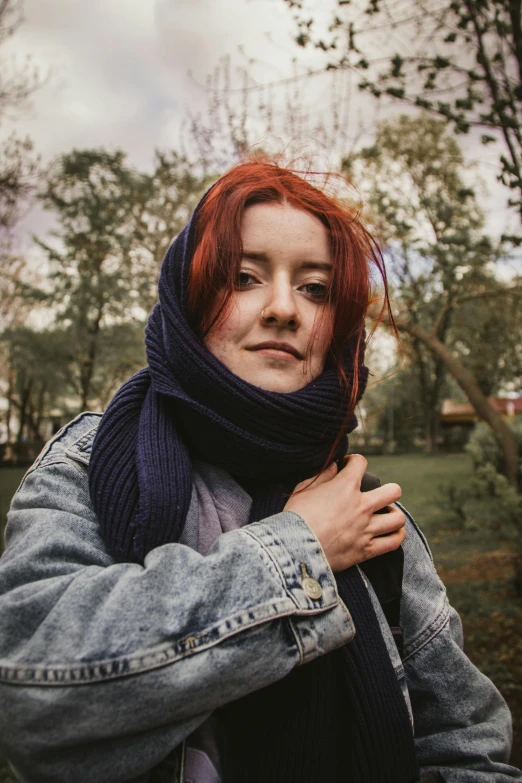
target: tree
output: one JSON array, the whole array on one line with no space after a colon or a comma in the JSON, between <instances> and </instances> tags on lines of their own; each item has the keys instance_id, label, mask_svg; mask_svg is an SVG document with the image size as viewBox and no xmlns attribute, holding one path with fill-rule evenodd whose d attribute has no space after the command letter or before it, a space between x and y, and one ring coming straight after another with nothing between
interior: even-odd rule
<instances>
[{"instance_id":1,"label":"tree","mask_svg":"<svg viewBox=\"0 0 522 783\"><path fill-rule=\"evenodd\" d=\"M24 439L41 441L46 436L42 428L53 409L60 407L65 413L70 412L69 404L73 397L70 382L70 359L68 353L68 341L63 333L55 329L46 329L36 330L26 326L16 326L3 331L1 342L3 356L2 367L5 377L7 405L6 416L7 441L19 443ZM16 433L12 428L16 421Z\"/></svg>"},{"instance_id":2,"label":"tree","mask_svg":"<svg viewBox=\"0 0 522 783\"><path fill-rule=\"evenodd\" d=\"M483 394L487 396L496 395L506 390L517 391L522 387L522 335L520 327L522 320L522 279L514 278L509 285L496 279L491 274L483 279L483 296L479 295L478 289L470 293L470 299L462 295L459 306L455 308L452 319L452 341L464 366L471 372Z\"/></svg>"},{"instance_id":3,"label":"tree","mask_svg":"<svg viewBox=\"0 0 522 783\"><path fill-rule=\"evenodd\" d=\"M505 423L502 417L489 403L486 396L481 391L473 375L466 369L462 363L434 334L429 332L421 326L399 318L395 321L398 329L411 335L422 343L438 358L443 362L448 370L453 376L481 418L490 426L498 440L502 449L506 468L506 474L511 484L518 486L520 478L517 440L509 426Z\"/></svg>"},{"instance_id":4,"label":"tree","mask_svg":"<svg viewBox=\"0 0 522 783\"><path fill-rule=\"evenodd\" d=\"M348 120L352 111L351 92L343 71L332 71L325 77L323 72L302 71L294 61L292 76L273 83L265 83L267 65L249 58L244 65L232 67L229 56L222 58L204 85L206 93L206 106L202 111L189 114L182 133L182 144L189 157L197 161L197 166L207 173L224 170L249 155L267 156L297 169L313 171L325 171L325 154L330 158L339 151L346 152L351 146ZM323 98L319 112L316 100L310 99L307 81L315 77L321 80L320 88Z\"/></svg>"},{"instance_id":5,"label":"tree","mask_svg":"<svg viewBox=\"0 0 522 783\"><path fill-rule=\"evenodd\" d=\"M424 435L424 412L421 405L421 393L419 387L419 378L414 366L408 360L407 352L402 352L400 366L378 382L370 384L365 393L362 404L364 411L361 447L365 449L375 446L389 453L397 451L410 452L416 449ZM367 364L372 367L371 357Z\"/></svg>"},{"instance_id":6,"label":"tree","mask_svg":"<svg viewBox=\"0 0 522 783\"><path fill-rule=\"evenodd\" d=\"M173 153L157 153L153 174L141 173L129 164L123 151L93 150L74 150L55 161L41 197L45 207L55 213L59 228L53 232L54 242L37 240L48 261L49 273L43 289L35 289L34 294L45 298L56 324L69 342L68 352L72 374L70 381L78 398L80 409L88 408L91 402L106 404L112 391L143 362L143 329L146 317L156 297L156 287L160 264L166 248L185 222L206 184L206 179L192 175L186 161Z\"/></svg>"},{"instance_id":7,"label":"tree","mask_svg":"<svg viewBox=\"0 0 522 783\"><path fill-rule=\"evenodd\" d=\"M41 198L45 207L55 212L59 227L52 235L59 241L53 245L37 240L46 255L49 265L48 297L59 322L70 338L70 354L76 370L73 382L83 410L89 406L93 375L98 356L100 330L107 323L127 320L139 294L134 276L132 250L136 203L144 208L143 194L147 186L147 178L128 166L123 151L109 152L101 149L72 152L60 157L53 167Z\"/></svg>"},{"instance_id":8,"label":"tree","mask_svg":"<svg viewBox=\"0 0 522 783\"><path fill-rule=\"evenodd\" d=\"M396 0L367 0L362 9L346 0L333 0L329 27L323 30L304 0L283 0L294 10L298 31L295 42L302 47L310 45L324 51L326 69L351 69L357 74L359 87L377 97L388 96L391 100L432 112L451 124L457 133L467 133L474 128L479 128L484 145L502 139L504 151L499 154L500 179L513 193L509 203L522 215L522 40L520 3L514 0L411 0L407 4ZM518 236L511 239L519 243L522 239Z\"/></svg>"},{"instance_id":9,"label":"tree","mask_svg":"<svg viewBox=\"0 0 522 783\"><path fill-rule=\"evenodd\" d=\"M464 302L463 291L473 290L473 298L483 299L488 285L495 277L486 267L495 260L497 254L488 238L484 236L482 220L471 189L458 170L462 165L462 154L457 144L444 130L444 122L424 115L418 120L428 132L423 142L420 134L414 155L409 155L409 143L401 137L411 118L403 117L404 128L394 129L391 123L386 130L388 153L396 152L396 159L388 171L389 177L385 191L379 189L383 157L378 143L364 151L346 156L340 166L368 196L368 189L374 186L373 199L380 204L373 212L373 218L387 246L391 259L399 246L403 251L400 264L395 265L396 273L402 271L401 289L405 292L410 282L410 302L416 302L416 312L404 308L398 321L402 334L412 336L411 348L417 355L418 365L424 364L425 411L431 420L428 425L428 441L434 443L439 413L438 404L442 391L445 372L450 372L482 417L486 419L503 445L510 481L516 483L518 470L517 447L509 430L481 392L475 378L451 349L439 350L440 345L445 348L444 336L454 313ZM245 128L244 143L250 145L250 122L241 123L241 113L248 112L248 95L241 95L238 104L231 100L232 91L226 84L224 90L213 89L207 123L201 121L200 130L206 140L214 139L211 119L222 110L226 121L220 127L233 148L238 129ZM354 170L361 161L376 168L366 176L367 189ZM271 118L270 106L263 104L255 120L269 122L265 127L269 133ZM435 328L434 333L421 324L424 319ZM397 177L397 166L401 170L407 185ZM243 92L255 88L250 81ZM299 95L295 94L292 100L299 105ZM436 278L432 279L433 268L437 270ZM466 373L464 381L460 369ZM441 155L444 159L441 173ZM411 198L417 190L417 198Z\"/></svg>"},{"instance_id":10,"label":"tree","mask_svg":"<svg viewBox=\"0 0 522 783\"><path fill-rule=\"evenodd\" d=\"M172 241L187 223L192 212L203 194L214 178L210 174L202 173L197 166L192 166L185 157L172 150L167 151L155 150L154 167L151 175L147 177L143 195L145 210L137 203L135 210L136 222L133 253L135 257L136 271L141 270L142 282L139 292L140 305L145 313L149 313L157 297L157 277L165 253Z\"/></svg>"},{"instance_id":11,"label":"tree","mask_svg":"<svg viewBox=\"0 0 522 783\"><path fill-rule=\"evenodd\" d=\"M504 297L521 295L517 285L505 286L495 279L488 265L497 258L491 243L483 234L483 221L472 190L462 179L462 156L456 141L448 134L444 123L426 115L415 117L402 116L393 122L384 122L378 128L375 144L344 160L344 169L358 179L373 210L374 224L379 229L386 247L398 306L397 327L411 339L410 356L416 366L426 425L426 442L429 450L435 446L445 372L449 372L463 390L479 415L489 423L502 445L508 476L513 484L518 477L518 445L510 430L482 392L478 381L466 366L469 360L453 330L455 315L463 305L469 307L475 301L500 300Z\"/></svg>"},{"instance_id":12,"label":"tree","mask_svg":"<svg viewBox=\"0 0 522 783\"><path fill-rule=\"evenodd\" d=\"M23 276L26 260L13 251L12 240L12 231L39 185L41 174L40 162L34 151L34 145L29 138L22 139L12 132L0 146L0 324L5 325L14 321L19 311L18 284ZM23 65L8 62L5 58L0 61L0 125L5 123L17 110L27 104L29 98L42 83L41 73L28 61ZM15 33L22 21L22 4L20 0L0 0L0 46Z\"/></svg>"},{"instance_id":13,"label":"tree","mask_svg":"<svg viewBox=\"0 0 522 783\"><path fill-rule=\"evenodd\" d=\"M389 272L398 306L408 314L408 320L433 332L439 341L455 350L452 327L456 299L465 291L475 290L487 276L486 267L494 258L493 248L483 232L483 220L472 190L464 179L464 163L461 150L442 122L424 114L417 117L401 116L393 121L382 122L378 127L374 144L343 160L344 170L359 183L371 211L371 219L385 246ZM446 369L445 362L415 338L408 347L409 363L415 371L424 420L426 450L436 450Z\"/></svg>"},{"instance_id":14,"label":"tree","mask_svg":"<svg viewBox=\"0 0 522 783\"><path fill-rule=\"evenodd\" d=\"M33 145L30 139L20 139L13 133L4 143L0 151L0 229L3 235L12 227L18 218L24 202L34 191L37 185L38 161L35 157ZM21 67L15 63L10 63L3 58L0 70L0 122L3 122L18 109L26 105L29 98L42 84L42 74L28 61ZM15 33L22 21L22 0L0 0L0 46Z\"/></svg>"},{"instance_id":15,"label":"tree","mask_svg":"<svg viewBox=\"0 0 522 783\"><path fill-rule=\"evenodd\" d=\"M22 210L37 186L40 171L38 158L35 156L33 142L28 138L20 139L14 133L9 136L0 149L0 246L5 247L7 235L19 218ZM26 105L29 98L41 85L43 80L38 68L32 66L29 60L21 67L15 63L10 63L3 58L0 70L0 124L18 109ZM22 0L0 0L0 46L15 33L22 21Z\"/></svg>"}]
</instances>

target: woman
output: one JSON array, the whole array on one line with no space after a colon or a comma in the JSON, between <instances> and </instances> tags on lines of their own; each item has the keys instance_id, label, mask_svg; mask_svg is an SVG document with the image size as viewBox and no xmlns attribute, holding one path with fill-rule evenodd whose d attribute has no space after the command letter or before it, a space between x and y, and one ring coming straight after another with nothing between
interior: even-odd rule
<instances>
[{"instance_id":1,"label":"woman","mask_svg":"<svg viewBox=\"0 0 522 783\"><path fill-rule=\"evenodd\" d=\"M288 170L259 161L235 167L212 187L164 258L159 285L159 300L146 329L148 367L124 384L104 415L82 414L49 443L23 481L10 510L6 552L0 564L1 747L22 781L113 783L121 781L264 782L318 781L407 782L424 778L459 783L522 780L522 775L509 765L510 715L498 691L463 655L460 621L449 605L422 535L398 504L400 489L395 483L360 492L367 461L355 454L340 471L355 406L366 386L363 322L370 299L371 267L385 275L372 241L355 214ZM401 600L402 662L395 639L400 639L389 607Z\"/></svg>"}]
</instances>

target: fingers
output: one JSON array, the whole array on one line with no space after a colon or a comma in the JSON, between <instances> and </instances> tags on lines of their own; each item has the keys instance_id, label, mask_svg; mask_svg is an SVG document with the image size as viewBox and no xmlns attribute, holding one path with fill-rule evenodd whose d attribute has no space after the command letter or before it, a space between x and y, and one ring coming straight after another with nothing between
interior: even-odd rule
<instances>
[{"instance_id":1,"label":"fingers","mask_svg":"<svg viewBox=\"0 0 522 783\"><path fill-rule=\"evenodd\" d=\"M375 512L399 500L402 494L402 489L397 483L390 483L364 493L366 501L370 503L371 510Z\"/></svg>"},{"instance_id":2,"label":"fingers","mask_svg":"<svg viewBox=\"0 0 522 783\"><path fill-rule=\"evenodd\" d=\"M338 481L344 481L354 482L359 487L368 464L367 460L361 454L354 454L345 456L346 466L339 475Z\"/></svg>"},{"instance_id":3,"label":"fingers","mask_svg":"<svg viewBox=\"0 0 522 783\"><path fill-rule=\"evenodd\" d=\"M365 559L371 559L385 553L395 550L400 547L406 537L406 532L405 527L406 519L405 515L400 509L392 508L388 514L382 515L375 514L372 518L371 525L371 538L365 550Z\"/></svg>"},{"instance_id":4,"label":"fingers","mask_svg":"<svg viewBox=\"0 0 522 783\"><path fill-rule=\"evenodd\" d=\"M402 544L406 538L406 529L403 527L394 532L384 536L373 538L366 552L366 559L371 559L385 553L398 549Z\"/></svg>"},{"instance_id":5,"label":"fingers","mask_svg":"<svg viewBox=\"0 0 522 783\"><path fill-rule=\"evenodd\" d=\"M399 508L391 508L387 514L374 514L372 517L370 527L369 529L372 536L373 537L385 536L397 531L405 526L406 522L406 516Z\"/></svg>"}]
</instances>

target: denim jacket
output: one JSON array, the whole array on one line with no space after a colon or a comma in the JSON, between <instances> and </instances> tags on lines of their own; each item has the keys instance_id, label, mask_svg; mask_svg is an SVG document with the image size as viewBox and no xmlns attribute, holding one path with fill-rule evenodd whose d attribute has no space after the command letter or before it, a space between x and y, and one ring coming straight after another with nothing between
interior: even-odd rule
<instances>
[{"instance_id":1,"label":"denim jacket","mask_svg":"<svg viewBox=\"0 0 522 783\"><path fill-rule=\"evenodd\" d=\"M298 666L349 642L357 631L347 610L339 598L334 578L316 535L299 515L284 511L262 521L222 534L206 555L183 543L162 545L149 553L143 565L114 562L104 545L89 495L87 466L100 415L86 413L67 425L46 447L24 478L13 500L6 535L6 551L0 561L0 748L21 781L32 783L182 783L186 739L222 705L272 683ZM508 764L511 736L510 712L494 685L474 667L463 652L461 624L436 573L427 544L413 520L408 516L401 620L405 637L402 663L372 588L368 585L388 650L413 718L418 757L423 773L439 770L448 783L499 783L522 780L522 774ZM303 582L303 565L322 590L310 591Z\"/></svg>"}]
</instances>

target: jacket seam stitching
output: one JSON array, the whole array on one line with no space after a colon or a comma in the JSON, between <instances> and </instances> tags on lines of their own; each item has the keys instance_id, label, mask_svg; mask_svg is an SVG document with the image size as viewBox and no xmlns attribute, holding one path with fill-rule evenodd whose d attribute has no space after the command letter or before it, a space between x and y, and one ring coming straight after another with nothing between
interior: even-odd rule
<instances>
[{"instance_id":1,"label":"jacket seam stitching","mask_svg":"<svg viewBox=\"0 0 522 783\"><path fill-rule=\"evenodd\" d=\"M100 423L99 421L65 449L65 453L73 459L77 461L81 461L83 463L88 464L90 458L85 458L83 448L90 443L92 444ZM76 447L77 453L73 452ZM96 415L95 413L90 415Z\"/></svg>"},{"instance_id":2,"label":"jacket seam stitching","mask_svg":"<svg viewBox=\"0 0 522 783\"><path fill-rule=\"evenodd\" d=\"M328 604L324 603L320 606L316 608L302 607L293 594L292 590L288 585L286 578L279 564L272 554L270 550L261 539L249 530L245 528L241 529L257 542L268 555L271 561L275 567L280 577L283 588L295 605L299 613L306 615L311 614L316 614L336 607L339 603L339 598L336 591L336 599ZM277 540L277 544L284 547L284 543Z\"/></svg>"},{"instance_id":3,"label":"jacket seam stitching","mask_svg":"<svg viewBox=\"0 0 522 783\"><path fill-rule=\"evenodd\" d=\"M243 532L252 538L258 545L262 547L263 551L267 554L279 577L283 588L294 604L298 610L299 609L299 605L288 586L284 574L277 561L274 557L269 548L254 534L250 530L243 528Z\"/></svg>"},{"instance_id":4,"label":"jacket seam stitching","mask_svg":"<svg viewBox=\"0 0 522 783\"><path fill-rule=\"evenodd\" d=\"M41 452L33 463L24 475L17 489L18 492L23 486L27 477L39 468L49 464L54 464L54 456L58 457L60 455L54 455L51 457L50 453L54 445L60 442L60 441L74 425L80 422L82 418L93 415L98 416L101 414L90 411L84 411L69 422L62 428L46 443ZM62 454L66 454L70 446L63 450ZM90 428L89 433L99 425L99 421L96 427ZM84 437L82 434L78 440ZM50 462L46 462L47 458L49 458Z\"/></svg>"},{"instance_id":5,"label":"jacket seam stitching","mask_svg":"<svg viewBox=\"0 0 522 783\"><path fill-rule=\"evenodd\" d=\"M65 452L55 455L40 463L35 467L30 468L29 470L25 475L23 481L30 475L38 470L60 464L71 468L74 472L83 477L85 475L85 471L80 468L80 464L72 458L68 459Z\"/></svg>"},{"instance_id":6,"label":"jacket seam stitching","mask_svg":"<svg viewBox=\"0 0 522 783\"><path fill-rule=\"evenodd\" d=\"M60 686L69 686L100 683L145 673L165 667L199 652L205 651L233 637L242 631L249 630L267 622L291 616L287 609L276 609L276 612L267 611L247 624L241 624L237 627L221 634L214 628L196 635L189 635L179 642L164 647L160 650L154 650L110 660L66 666L59 664L53 666L4 664L0 662L0 683L9 685ZM219 625L236 622L245 615L252 614L252 609L247 612L221 621ZM215 634L216 638L198 643L202 639ZM270 604L265 604L263 608L269 608Z\"/></svg>"},{"instance_id":7,"label":"jacket seam stitching","mask_svg":"<svg viewBox=\"0 0 522 783\"><path fill-rule=\"evenodd\" d=\"M299 653L299 665L303 664L305 659L305 655L304 648L302 644L301 640L293 621L293 617L289 617L288 619L292 632L294 636Z\"/></svg>"},{"instance_id":8,"label":"jacket seam stitching","mask_svg":"<svg viewBox=\"0 0 522 783\"><path fill-rule=\"evenodd\" d=\"M36 464L30 467L23 477L21 482L15 494L16 495L22 488L25 483L27 478L37 471L58 464L62 464L71 468L80 476L84 477L84 472L80 469L79 464L72 459L67 459L65 451L60 454L58 454L44 458Z\"/></svg>"},{"instance_id":9,"label":"jacket seam stitching","mask_svg":"<svg viewBox=\"0 0 522 783\"><path fill-rule=\"evenodd\" d=\"M394 504L405 514L412 524L427 552L432 563L434 562L433 556L426 538L424 534L418 525L409 511L397 500Z\"/></svg>"},{"instance_id":10,"label":"jacket seam stitching","mask_svg":"<svg viewBox=\"0 0 522 783\"><path fill-rule=\"evenodd\" d=\"M448 623L450 618L450 608L448 603L446 600L444 607L434 620L425 630L420 633L414 641L410 643L409 647L413 646L414 648L411 652L405 653L403 657L403 663L405 662L416 654L438 635Z\"/></svg>"}]
</instances>

